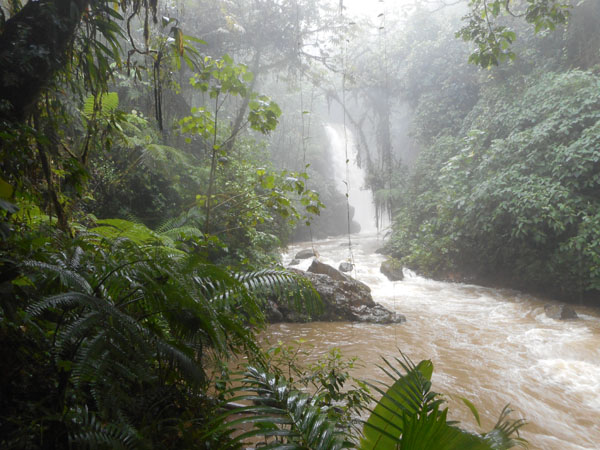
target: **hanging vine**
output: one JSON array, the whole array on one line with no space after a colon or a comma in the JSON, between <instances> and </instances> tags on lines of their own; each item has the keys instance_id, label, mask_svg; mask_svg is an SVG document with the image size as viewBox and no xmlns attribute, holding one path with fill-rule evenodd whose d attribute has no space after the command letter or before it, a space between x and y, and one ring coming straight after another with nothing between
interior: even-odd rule
<instances>
[{"instance_id":1,"label":"hanging vine","mask_svg":"<svg viewBox=\"0 0 600 450\"><path fill-rule=\"evenodd\" d=\"M354 257L352 249L351 228L351 220L349 196L350 186L349 168L348 141L346 118L346 89L347 67L347 49L348 39L344 38L343 42L342 57L342 95L343 117L344 150L345 152L345 163L346 179L344 182L346 187L346 191L345 195L346 199L347 221L348 250L350 263L355 271L355 266ZM340 15L343 20L343 3L340 1Z\"/></svg>"}]
</instances>

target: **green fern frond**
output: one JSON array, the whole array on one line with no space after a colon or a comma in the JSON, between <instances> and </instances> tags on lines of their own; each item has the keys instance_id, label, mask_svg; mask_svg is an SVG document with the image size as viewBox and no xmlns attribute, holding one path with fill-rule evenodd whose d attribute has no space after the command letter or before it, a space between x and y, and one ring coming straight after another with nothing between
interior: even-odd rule
<instances>
[{"instance_id":1,"label":"green fern frond","mask_svg":"<svg viewBox=\"0 0 600 450\"><path fill-rule=\"evenodd\" d=\"M87 448L94 449L98 448L113 449L132 450L140 447L141 441L140 437L134 428L124 423L116 424L111 423L104 424L96 418L96 415L88 412L86 407L82 413L84 417L79 431L70 435L69 440L71 444L75 444L79 448Z\"/></svg>"},{"instance_id":2,"label":"green fern frond","mask_svg":"<svg viewBox=\"0 0 600 450\"><path fill-rule=\"evenodd\" d=\"M56 344L60 355L69 353L72 347L90 334L93 330L101 325L102 319L102 315L95 311L90 311L78 317L72 322L64 325L59 335L56 340Z\"/></svg>"},{"instance_id":3,"label":"green fern frond","mask_svg":"<svg viewBox=\"0 0 600 450\"><path fill-rule=\"evenodd\" d=\"M248 394L235 397L230 401L253 401L255 404L230 411L215 420L213 432L234 431L238 426L252 424L256 428L235 437L232 442L237 443L256 436L284 438L284 442L273 442L262 448L281 449L300 449L331 450L350 448L351 444L345 440L343 434L336 430L335 420L330 418L326 408L322 406L321 397L309 395L294 389L283 379L253 367L249 367L240 381L244 386L232 391L253 391L257 394ZM241 413L244 417L225 422L223 421ZM272 425L266 428L259 426L263 423Z\"/></svg>"},{"instance_id":4,"label":"green fern frond","mask_svg":"<svg viewBox=\"0 0 600 450\"><path fill-rule=\"evenodd\" d=\"M255 339L256 326L265 323L260 304L268 294L282 295L291 288L300 303L304 285L295 276L279 270L265 270L240 274L208 262L202 254L178 250L185 246L175 241L185 235L202 238L198 229L191 224L173 228L164 235L152 231L143 225L121 220L99 220L95 229L80 232L75 240L62 243L38 261L31 261L25 267L49 287L48 296L31 304L26 311L32 319L44 323L52 335L48 341L56 366L68 379L68 395L83 399L103 425L97 429L91 425L71 434L73 445L82 446L87 442L102 448L118 448L129 445L122 435L103 424L118 423L129 424L132 430L141 430L140 412L135 410L136 399L160 382L164 387L185 385L193 394L207 382L202 359L208 351L224 358L235 352L247 355L253 363L264 364L265 358ZM290 386L285 402L279 398L283 412L279 420L295 430L289 433L283 429L268 431L273 436L288 436L290 446L299 439L314 443L315 448L334 448L342 437L324 420L330 412L325 409L320 398L295 394ZM172 403L162 420L176 422L170 414L178 414L178 407ZM275 412L263 410L264 421Z\"/></svg>"},{"instance_id":5,"label":"green fern frond","mask_svg":"<svg viewBox=\"0 0 600 450\"><path fill-rule=\"evenodd\" d=\"M272 295L276 296L287 301L288 305L299 311L309 314L319 314L323 307L318 294L306 279L295 274L284 270L268 269L258 271L239 274L234 275L243 285L247 289L253 294L257 294L259 299Z\"/></svg>"},{"instance_id":6,"label":"green fern frond","mask_svg":"<svg viewBox=\"0 0 600 450\"><path fill-rule=\"evenodd\" d=\"M79 270L82 268L81 265L85 252L84 251L80 246L76 246L73 252L73 254L69 262L69 266L73 268L73 270Z\"/></svg>"},{"instance_id":7,"label":"green fern frond","mask_svg":"<svg viewBox=\"0 0 600 450\"><path fill-rule=\"evenodd\" d=\"M204 220L203 212L198 207L192 207L178 217L165 219L156 229L156 232L161 234L166 233L179 228L186 229L190 226L190 233L195 233L200 230ZM201 232L199 237L204 237Z\"/></svg>"},{"instance_id":8,"label":"green fern frond","mask_svg":"<svg viewBox=\"0 0 600 450\"><path fill-rule=\"evenodd\" d=\"M97 221L97 226L90 229L90 232L97 233L108 238L115 238L122 237L127 238L136 243L141 244L152 241L160 241L159 236L151 230L142 224L122 219L105 219Z\"/></svg>"},{"instance_id":9,"label":"green fern frond","mask_svg":"<svg viewBox=\"0 0 600 450\"><path fill-rule=\"evenodd\" d=\"M96 303L97 299L89 295L77 292L68 292L61 294L55 295L35 303L30 306L26 309L26 312L33 316L38 316L50 308L59 308L68 309L74 306L88 306Z\"/></svg>"},{"instance_id":10,"label":"green fern frond","mask_svg":"<svg viewBox=\"0 0 600 450\"><path fill-rule=\"evenodd\" d=\"M200 384L206 381L206 375L200 364L192 357L183 351L168 343L161 340L156 340L157 351L159 352L158 359L162 359L174 363L189 382L197 384Z\"/></svg>"},{"instance_id":11,"label":"green fern frond","mask_svg":"<svg viewBox=\"0 0 600 450\"><path fill-rule=\"evenodd\" d=\"M69 289L76 289L81 292L89 294L93 291L88 281L78 273L66 267L60 265L47 263L40 261L26 261L21 264L25 267L51 273L58 277L63 286Z\"/></svg>"},{"instance_id":12,"label":"green fern frond","mask_svg":"<svg viewBox=\"0 0 600 450\"><path fill-rule=\"evenodd\" d=\"M192 238L197 238L199 239L204 238L204 235L200 229L194 226L190 225L177 226L173 226L169 228L168 225L164 225L163 227L160 227L164 230L160 232L161 236L166 236L175 241Z\"/></svg>"},{"instance_id":13,"label":"green fern frond","mask_svg":"<svg viewBox=\"0 0 600 450\"><path fill-rule=\"evenodd\" d=\"M188 157L182 150L170 146L158 144L149 144L144 147L141 162L147 164L151 161L166 164L176 164L182 166L191 164Z\"/></svg>"},{"instance_id":14,"label":"green fern frond","mask_svg":"<svg viewBox=\"0 0 600 450\"><path fill-rule=\"evenodd\" d=\"M144 225L143 220L130 211L126 211L122 214L126 220L135 224L142 225Z\"/></svg>"},{"instance_id":15,"label":"green fern frond","mask_svg":"<svg viewBox=\"0 0 600 450\"><path fill-rule=\"evenodd\" d=\"M118 109L119 101L118 93L114 92L101 94L98 98L91 95L86 98L82 110L82 114L85 119L91 119L98 111L103 117L107 117Z\"/></svg>"},{"instance_id":16,"label":"green fern frond","mask_svg":"<svg viewBox=\"0 0 600 450\"><path fill-rule=\"evenodd\" d=\"M170 230L184 226L185 220L181 217L168 217L162 220L159 225L155 227L155 231L160 234L164 234L169 232Z\"/></svg>"}]
</instances>

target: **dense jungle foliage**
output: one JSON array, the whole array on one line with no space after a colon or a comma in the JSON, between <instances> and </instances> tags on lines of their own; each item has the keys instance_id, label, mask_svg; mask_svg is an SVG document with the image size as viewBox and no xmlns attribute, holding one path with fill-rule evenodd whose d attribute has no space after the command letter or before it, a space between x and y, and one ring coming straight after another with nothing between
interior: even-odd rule
<instances>
[{"instance_id":1,"label":"dense jungle foliage","mask_svg":"<svg viewBox=\"0 0 600 450\"><path fill-rule=\"evenodd\" d=\"M411 51L402 66L409 80L420 75L422 65L428 64L430 75L405 97L413 109L415 118L411 130L421 150L409 176L402 184L403 194L397 204L392 238L388 250L410 267L431 276L454 279L466 279L541 292L574 301L597 299L600 286L600 256L598 252L599 172L598 134L600 106L598 36L596 27L600 14L598 2L583 2L570 16L568 26L540 38L514 18L503 17L503 26L518 30L521 39L513 47L518 57L513 63L485 72L478 72L467 66L458 66L441 55L467 53L458 42L450 40L451 29L429 23L435 37Z\"/></svg>"},{"instance_id":2,"label":"dense jungle foliage","mask_svg":"<svg viewBox=\"0 0 600 450\"><path fill-rule=\"evenodd\" d=\"M467 65L469 49L457 41L446 49L447 36L427 10L415 10L413 35L397 36L382 57L377 48L350 58L358 43L368 49L370 22L350 26L339 7L315 1L200 1L196 2L43 0L0 2L0 250L0 447L20 449L87 448L239 448L249 439L265 438L265 448L393 448L502 449L524 444L517 434L524 421L509 420L506 408L491 432L467 432L448 419L442 397L431 390L432 363L413 364L405 356L383 365L391 380L389 388L352 379L351 364L335 352L315 367L300 367L290 350L277 347L265 353L255 336L264 324L263 303L275 294L308 314L322 307L310 284L277 266L279 251L302 224L309 224L323 211L323 236L338 226L333 216L346 217L345 198L327 179L328 164L319 135L325 110L334 103L355 130L382 215L393 211L396 219L390 249L414 266L426 270L455 268L466 254L474 266L521 267L519 275L534 283L561 282L567 290L577 273L579 292L597 289L595 178L596 75L590 65L567 71L586 51L576 46L568 55L549 58L544 69L528 63L486 75ZM416 118L414 132L423 151L410 179L393 149L392 101L399 100L403 85ZM533 0L526 20L543 30L566 21L551 0ZM493 34L477 42L481 22L466 24L481 53L499 53ZM361 58L378 58L386 64L365 64L373 71L351 77L349 60L361 65ZM452 71L435 53L459 55ZM413 47L421 23L432 39ZM474 18L482 17L480 0L468 4ZM362 98L369 123L352 108ZM550 52L540 43L528 60ZM239 359L247 363L241 374L230 371ZM482 67L497 62L489 58L471 58ZM553 38L572 45L568 31ZM473 404L463 399L478 423L480 418ZM426 80L415 70L429 66Z\"/></svg>"}]
</instances>

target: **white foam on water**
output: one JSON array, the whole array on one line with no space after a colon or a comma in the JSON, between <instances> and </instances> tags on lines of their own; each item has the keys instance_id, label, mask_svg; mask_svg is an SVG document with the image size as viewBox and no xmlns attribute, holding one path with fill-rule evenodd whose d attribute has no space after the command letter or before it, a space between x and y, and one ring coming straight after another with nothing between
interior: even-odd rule
<instances>
[{"instance_id":1,"label":"white foam on water","mask_svg":"<svg viewBox=\"0 0 600 450\"><path fill-rule=\"evenodd\" d=\"M594 363L575 359L543 359L538 361L533 367L535 370L539 370L542 376L549 382L557 384L566 392L577 395L583 404L600 411L600 369L598 362ZM600 422L600 413L598 419Z\"/></svg>"}]
</instances>

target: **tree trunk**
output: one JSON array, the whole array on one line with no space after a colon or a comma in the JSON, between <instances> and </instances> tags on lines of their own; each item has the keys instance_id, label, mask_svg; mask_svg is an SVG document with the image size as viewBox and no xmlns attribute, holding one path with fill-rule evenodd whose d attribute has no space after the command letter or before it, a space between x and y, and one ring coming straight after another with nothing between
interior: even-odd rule
<instances>
[{"instance_id":1,"label":"tree trunk","mask_svg":"<svg viewBox=\"0 0 600 450\"><path fill-rule=\"evenodd\" d=\"M211 206L213 186L216 175L217 138L218 134L218 114L219 110L218 106L219 98L219 94L218 91L215 100L214 130L213 139L212 151L211 158L211 166L209 178L209 183L206 204L206 214L204 232L207 235L210 231L210 222Z\"/></svg>"},{"instance_id":2,"label":"tree trunk","mask_svg":"<svg viewBox=\"0 0 600 450\"><path fill-rule=\"evenodd\" d=\"M21 121L29 114L43 90L50 82L57 71L63 67L66 61L66 52L71 43L84 11L88 6L90 0L31 0L16 14L7 21L0 35L0 119L7 119L13 121Z\"/></svg>"},{"instance_id":3,"label":"tree trunk","mask_svg":"<svg viewBox=\"0 0 600 450\"><path fill-rule=\"evenodd\" d=\"M48 145L40 141L37 144L38 153L44 176L46 180L47 188L47 193L51 204L57 217L58 228L64 232L69 233L69 229L67 217L63 205L60 200L52 178L52 171L48 155L54 153L48 149ZM34 123L37 129L41 131L42 127L38 115L34 113ZM49 139L47 140L50 142L53 140ZM51 212L47 215L51 216Z\"/></svg>"},{"instance_id":4,"label":"tree trunk","mask_svg":"<svg viewBox=\"0 0 600 450\"><path fill-rule=\"evenodd\" d=\"M247 94L243 99L242 105L239 109L233 125L231 134L225 145L225 149L228 153L233 149L239 133L242 131L243 120L246 114L250 100L250 97L256 85L260 63L261 53L260 55L260 49L256 51L253 61L252 70L254 77L248 90Z\"/></svg>"}]
</instances>

